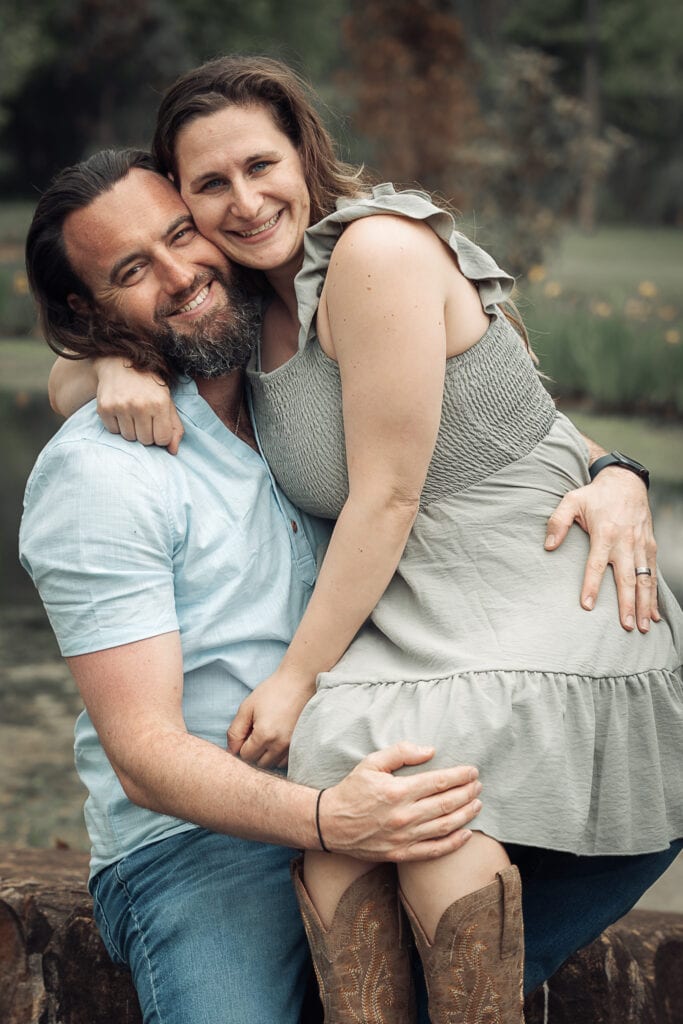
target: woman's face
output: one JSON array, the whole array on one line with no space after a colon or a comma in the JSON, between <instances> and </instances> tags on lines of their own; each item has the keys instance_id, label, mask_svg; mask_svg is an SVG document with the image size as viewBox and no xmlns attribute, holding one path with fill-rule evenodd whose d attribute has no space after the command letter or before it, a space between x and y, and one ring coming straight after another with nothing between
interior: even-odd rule
<instances>
[{"instance_id":1,"label":"woman's face","mask_svg":"<svg viewBox=\"0 0 683 1024\"><path fill-rule=\"evenodd\" d=\"M276 271L297 272L302 260L304 231L309 226L310 210L309 195L298 150L276 125L268 108L263 106L230 106L194 120L181 130L176 141L176 158L181 195L192 212L198 229L230 258L243 265L267 272Z\"/></svg>"}]
</instances>

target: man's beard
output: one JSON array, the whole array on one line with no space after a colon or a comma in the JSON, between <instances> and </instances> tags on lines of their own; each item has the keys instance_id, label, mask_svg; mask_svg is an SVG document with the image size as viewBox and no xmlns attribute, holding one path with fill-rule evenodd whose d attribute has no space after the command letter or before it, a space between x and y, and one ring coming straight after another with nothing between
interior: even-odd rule
<instances>
[{"instance_id":1,"label":"man's beard","mask_svg":"<svg viewBox=\"0 0 683 1024\"><path fill-rule=\"evenodd\" d=\"M164 310L158 312L154 320L159 328L151 330L151 337L174 373L192 378L209 379L225 375L242 368L247 364L258 340L261 320L259 305L245 290L239 282L218 272L199 276L187 292L188 298L197 292L197 288L214 281L214 287L223 287L227 297L226 305L219 310L209 312L195 321L181 332L174 328ZM182 303L182 299L174 304L174 310Z\"/></svg>"}]
</instances>

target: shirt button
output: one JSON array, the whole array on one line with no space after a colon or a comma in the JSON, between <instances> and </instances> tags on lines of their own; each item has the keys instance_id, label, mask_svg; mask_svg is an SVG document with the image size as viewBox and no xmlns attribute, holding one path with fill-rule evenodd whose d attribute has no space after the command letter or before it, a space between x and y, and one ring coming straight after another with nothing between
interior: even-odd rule
<instances>
[{"instance_id":1,"label":"shirt button","mask_svg":"<svg viewBox=\"0 0 683 1024\"><path fill-rule=\"evenodd\" d=\"M291 520L291 527L294 534L298 533L298 525L296 521L295 520Z\"/></svg>"}]
</instances>

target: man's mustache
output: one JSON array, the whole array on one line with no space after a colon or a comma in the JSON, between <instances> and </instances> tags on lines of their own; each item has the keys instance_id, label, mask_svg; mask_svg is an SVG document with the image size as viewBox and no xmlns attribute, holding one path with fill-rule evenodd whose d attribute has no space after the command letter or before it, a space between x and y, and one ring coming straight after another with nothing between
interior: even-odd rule
<instances>
[{"instance_id":1,"label":"man's mustache","mask_svg":"<svg viewBox=\"0 0 683 1024\"><path fill-rule=\"evenodd\" d=\"M170 317L176 314L181 307L198 292L204 286L217 279L221 284L223 283L217 274L206 271L197 275L190 286L182 291L177 293L167 304L158 308L155 312L154 319L156 323L162 324Z\"/></svg>"}]
</instances>

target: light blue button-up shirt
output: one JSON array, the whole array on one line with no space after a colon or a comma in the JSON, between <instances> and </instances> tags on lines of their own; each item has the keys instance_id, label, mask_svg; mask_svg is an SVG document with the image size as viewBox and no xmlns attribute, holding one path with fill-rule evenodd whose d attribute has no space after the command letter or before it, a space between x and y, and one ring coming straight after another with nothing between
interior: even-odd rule
<instances>
[{"instance_id":1,"label":"light blue button-up shirt","mask_svg":"<svg viewBox=\"0 0 683 1024\"><path fill-rule=\"evenodd\" d=\"M232 434L199 395L195 383L186 379L174 388L174 397L186 432L176 458L164 450L128 442L105 431L92 402L69 420L42 451L28 482L20 538L20 558L36 584L64 656L74 656L133 642L176 630L180 631L184 663L183 714L190 732L225 749L227 729L242 699L277 667L304 611L314 583L317 547L327 539L327 527L301 514L279 491L262 457ZM86 711L78 717L75 732L76 768L89 793L84 814L92 845L91 873L146 844L194 826L136 806L127 799L100 744Z\"/></svg>"}]
</instances>

